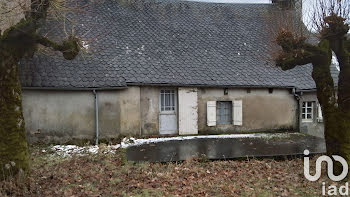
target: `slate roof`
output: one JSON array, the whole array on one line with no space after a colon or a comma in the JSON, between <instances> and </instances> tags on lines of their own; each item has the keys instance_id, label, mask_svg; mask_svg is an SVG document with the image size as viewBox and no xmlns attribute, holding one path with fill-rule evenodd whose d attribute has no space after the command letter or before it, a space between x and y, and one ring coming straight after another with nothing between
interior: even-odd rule
<instances>
[{"instance_id":1,"label":"slate roof","mask_svg":"<svg viewBox=\"0 0 350 197\"><path fill-rule=\"evenodd\" d=\"M186 86L212 86L235 87L243 86L258 87L296 87L300 89L313 89L315 85L311 77L311 67L307 65L285 72L275 66L268 56L271 45L271 39L267 30L266 17L274 7L267 4L223 4L157 0L141 0L135 1L109 0L85 6L85 11L73 16L76 34L89 46L88 53L83 53L72 61L65 60L59 52L45 52L53 54L47 55L38 52L32 59L22 61L20 71L20 78L24 87L67 88L105 88L122 87L128 85L163 85ZM61 27L60 23L52 23L45 25L42 31L49 37L55 39L64 35L61 28L51 28L52 26Z\"/></svg>"},{"instance_id":2,"label":"slate roof","mask_svg":"<svg viewBox=\"0 0 350 197\"><path fill-rule=\"evenodd\" d=\"M310 64L307 65L299 66L291 70L287 71L284 72L290 73L293 78L295 82L294 83L295 87L300 90L316 90L316 85L311 76L312 72L312 65ZM338 84L338 79L339 71L336 64L332 64L330 68L330 69L334 84L336 87Z\"/></svg>"}]
</instances>

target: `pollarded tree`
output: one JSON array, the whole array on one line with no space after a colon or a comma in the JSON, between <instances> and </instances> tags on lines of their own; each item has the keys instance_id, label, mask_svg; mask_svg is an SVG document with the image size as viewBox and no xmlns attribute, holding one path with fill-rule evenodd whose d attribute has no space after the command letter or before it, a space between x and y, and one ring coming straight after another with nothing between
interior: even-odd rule
<instances>
[{"instance_id":1,"label":"pollarded tree","mask_svg":"<svg viewBox=\"0 0 350 197\"><path fill-rule=\"evenodd\" d=\"M38 30L40 26L46 18L48 10L54 0L32 0L20 6L27 6L28 10L26 10L25 17L15 24L6 29L0 36L0 125L0 167L2 175L1 178L5 178L11 174L15 174L21 169L25 171L29 168L28 159L28 147L25 136L24 118L22 113L21 92L21 86L18 74L18 62L24 57L33 55L38 49L38 44L63 53L64 58L71 60L79 53L79 40L73 36L69 36L61 43L54 42L39 34ZM9 10L6 10L0 13L2 15L17 11L16 7L9 6ZM12 13L19 15L23 13Z\"/></svg>"},{"instance_id":2,"label":"pollarded tree","mask_svg":"<svg viewBox=\"0 0 350 197\"><path fill-rule=\"evenodd\" d=\"M349 17L350 0L318 0L315 7L312 16L313 27L317 32L319 42L316 44L309 44L304 36L286 28L280 28L276 38L277 43L282 49L275 59L277 65L284 70L289 70L301 65L309 64L313 65L312 77L316 83L317 97L321 105L325 128L325 136L328 155L342 155L350 165L350 41L347 35L349 28ZM340 70L338 86L334 87L333 79L331 75L330 68L332 57L332 50L338 59Z\"/></svg>"}]
</instances>

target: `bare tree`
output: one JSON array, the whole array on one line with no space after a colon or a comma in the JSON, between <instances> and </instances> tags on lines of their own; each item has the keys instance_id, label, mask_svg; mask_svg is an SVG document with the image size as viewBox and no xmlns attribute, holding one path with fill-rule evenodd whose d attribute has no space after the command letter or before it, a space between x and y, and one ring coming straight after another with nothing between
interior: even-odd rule
<instances>
[{"instance_id":1,"label":"bare tree","mask_svg":"<svg viewBox=\"0 0 350 197\"><path fill-rule=\"evenodd\" d=\"M0 23L4 31L0 35L0 136L0 170L2 170L2 178L15 174L21 170L25 171L29 168L28 157L28 147L25 135L25 131L24 120L22 111L21 86L18 74L18 62L24 57L32 56L38 49L38 45L50 48L54 50L62 52L64 58L70 60L76 57L80 50L79 43L79 39L73 35L67 36L61 43L57 43L39 34L38 30L43 21L47 18L50 11L57 15L52 15L58 17L60 12L65 12L61 6L65 3L61 0L17 0L10 4L4 5L0 11L0 19L8 18L10 21L6 23ZM55 6L60 9L54 10Z\"/></svg>"},{"instance_id":2,"label":"bare tree","mask_svg":"<svg viewBox=\"0 0 350 197\"><path fill-rule=\"evenodd\" d=\"M317 0L309 14L311 18L313 31L318 41L315 45L306 41L307 37L302 33L294 31L283 25L279 27L276 37L276 41L280 48L279 52L274 58L277 66L281 67L284 70L289 70L301 65L309 64L313 65L312 77L316 84L317 93L317 97L321 105L325 127L325 136L328 155L342 155L350 164L350 41L347 36L349 29L349 14L350 0ZM334 85L330 70L333 50L338 60L340 69L339 80L337 88ZM342 170L338 166L337 171Z\"/></svg>"}]
</instances>

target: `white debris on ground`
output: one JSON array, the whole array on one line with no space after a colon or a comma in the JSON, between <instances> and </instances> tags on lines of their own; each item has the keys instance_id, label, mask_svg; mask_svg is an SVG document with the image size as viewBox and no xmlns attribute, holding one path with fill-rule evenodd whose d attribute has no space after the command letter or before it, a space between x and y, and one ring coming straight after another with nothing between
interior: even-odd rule
<instances>
[{"instance_id":1,"label":"white debris on ground","mask_svg":"<svg viewBox=\"0 0 350 197\"><path fill-rule=\"evenodd\" d=\"M121 145L121 148L127 148L127 147L132 145L136 143L135 142L136 140L140 140L141 139L136 139L132 137L126 138L128 137L124 138L123 139L120 145Z\"/></svg>"},{"instance_id":2,"label":"white debris on ground","mask_svg":"<svg viewBox=\"0 0 350 197\"><path fill-rule=\"evenodd\" d=\"M277 138L287 138L291 136L292 135L302 135L299 133L270 133L272 134L264 133L258 133L256 134L235 134L215 135L209 135L189 136L168 137L158 138L141 139L129 138L124 138L121 144L121 148L126 148L132 146L137 146L145 144L146 144L169 141L187 140L196 139L219 139L228 138L226 139L235 138L262 138L266 139Z\"/></svg>"},{"instance_id":3,"label":"white debris on ground","mask_svg":"<svg viewBox=\"0 0 350 197\"><path fill-rule=\"evenodd\" d=\"M299 133L270 133L272 134L264 133L258 133L256 134L237 134L215 135L209 135L189 136L167 137L157 138L141 139L137 139L132 137L124 138L120 144L113 145L91 146L62 145L56 145L51 148L51 151L54 151L57 155L64 156L69 156L75 154L79 155L103 153L103 154L110 153L115 153L118 148L127 148L133 146L138 146L140 145L154 143L170 141L176 141L196 139L219 139L242 138L261 138L265 139L280 138L287 138L293 135L303 135ZM43 153L47 152L46 150L42 150Z\"/></svg>"},{"instance_id":4,"label":"white debris on ground","mask_svg":"<svg viewBox=\"0 0 350 197\"><path fill-rule=\"evenodd\" d=\"M116 144L118 145L100 146L86 146L66 145L56 145L52 147L51 146L51 150L55 152L58 155L66 157L74 154L79 155L90 154L105 153L103 154L110 153L115 153L115 152L119 147L120 149L120 144ZM42 152L46 152L46 150L42 150Z\"/></svg>"}]
</instances>

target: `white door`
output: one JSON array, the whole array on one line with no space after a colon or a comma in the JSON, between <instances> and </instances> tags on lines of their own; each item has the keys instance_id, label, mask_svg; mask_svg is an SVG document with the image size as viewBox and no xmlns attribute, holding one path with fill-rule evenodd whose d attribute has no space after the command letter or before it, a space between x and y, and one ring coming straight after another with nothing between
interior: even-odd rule
<instances>
[{"instance_id":1,"label":"white door","mask_svg":"<svg viewBox=\"0 0 350 197\"><path fill-rule=\"evenodd\" d=\"M197 88L180 88L178 89L179 111L178 109L179 117L179 134L182 135L193 135L198 134L198 103Z\"/></svg>"},{"instance_id":2,"label":"white door","mask_svg":"<svg viewBox=\"0 0 350 197\"><path fill-rule=\"evenodd\" d=\"M177 101L176 90L174 89L162 89L160 92L160 102L159 109L160 107L159 120L160 128L159 130L160 134L177 134L177 112L176 114L177 108Z\"/></svg>"}]
</instances>

